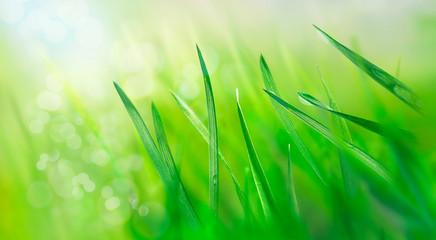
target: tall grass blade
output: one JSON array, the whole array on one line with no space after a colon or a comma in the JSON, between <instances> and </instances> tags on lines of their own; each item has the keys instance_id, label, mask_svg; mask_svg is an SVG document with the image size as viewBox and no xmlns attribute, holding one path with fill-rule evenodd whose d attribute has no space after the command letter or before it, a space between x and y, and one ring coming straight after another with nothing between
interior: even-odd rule
<instances>
[{"instance_id":1,"label":"tall grass blade","mask_svg":"<svg viewBox=\"0 0 436 240\"><path fill-rule=\"evenodd\" d=\"M343 118L339 118L333 115L332 114L333 121L342 134L345 139L346 140L352 143L352 138L348 127L347 124ZM335 111L340 112L340 109L335 99L332 94L319 70L319 68L317 68L318 73L323 86L327 96L329 100L329 105L331 109Z\"/></svg>"},{"instance_id":2,"label":"tall grass blade","mask_svg":"<svg viewBox=\"0 0 436 240\"><path fill-rule=\"evenodd\" d=\"M114 82L114 85L129 115L132 120L141 139L159 175L163 182L168 194L179 202L179 205L189 225L194 228L200 227L200 222L186 195L183 188L181 188L182 184L178 175L174 175L173 171L178 172L174 169L170 169L168 165L168 160L163 159L151 135L142 118L136 108L128 97L118 84ZM156 130L159 131L158 138L161 138L161 141L167 141L162 139L163 128ZM178 189L177 193L174 189Z\"/></svg>"},{"instance_id":3,"label":"tall grass blade","mask_svg":"<svg viewBox=\"0 0 436 240\"><path fill-rule=\"evenodd\" d=\"M236 90L237 100L237 106L239 118L247 149L249 157L250 165L251 170L255 184L259 197L262 207L265 218L268 222L272 220L276 215L277 211L274 199L268 182L264 171L260 162L257 154L251 139L239 101L238 90Z\"/></svg>"},{"instance_id":4,"label":"tall grass blade","mask_svg":"<svg viewBox=\"0 0 436 240\"><path fill-rule=\"evenodd\" d=\"M195 127L207 144L209 144L209 134L205 125L201 121L200 119L190 107L175 93L172 90L171 93L177 104L180 108L184 114L194 127ZM218 156L221 161L229 173L235 186L236 191L240 202L243 208L250 211L244 211L246 215L252 215L255 213L252 209L248 199L237 179L224 157L218 147ZM249 208L245 208L244 206L250 206Z\"/></svg>"},{"instance_id":5,"label":"tall grass blade","mask_svg":"<svg viewBox=\"0 0 436 240\"><path fill-rule=\"evenodd\" d=\"M356 195L358 187L357 180L349 164L349 160L342 150L338 148L338 154L340 162L342 176L345 190L349 197L353 197ZM332 120L333 124L337 130L341 133L345 140L352 143L352 138L347 124L344 119L332 114ZM340 112L340 109L338 105L319 70L317 66L317 70L327 96L329 100L329 104L330 108L336 111Z\"/></svg>"},{"instance_id":6,"label":"tall grass blade","mask_svg":"<svg viewBox=\"0 0 436 240\"><path fill-rule=\"evenodd\" d=\"M209 204L211 211L214 216L218 216L219 184L219 175L218 152L217 127L215 106L212 88L209 75L201 52L198 46L196 46L199 59L203 75L206 96L208 117L209 129Z\"/></svg>"},{"instance_id":7,"label":"tall grass blade","mask_svg":"<svg viewBox=\"0 0 436 240\"><path fill-rule=\"evenodd\" d=\"M338 50L354 64L363 71L367 74L374 80L416 111L422 113L422 105L421 101L417 95L407 86L396 78L391 75L378 67L364 58L338 42L326 33L316 26L314 25L315 28L325 41L334 47Z\"/></svg>"},{"instance_id":8,"label":"tall grass blade","mask_svg":"<svg viewBox=\"0 0 436 240\"><path fill-rule=\"evenodd\" d=\"M303 157L307 162L313 170L322 183L326 185L324 178L313 160L307 148L300 137L291 120L286 110L281 107L280 104L275 101L271 100L271 102L279 118L284 126L290 137L297 147L297 148ZM277 88L271 73L267 64L263 56L261 54L260 61L260 65L263 79L266 89L275 93L280 96Z\"/></svg>"},{"instance_id":9,"label":"tall grass blade","mask_svg":"<svg viewBox=\"0 0 436 240\"><path fill-rule=\"evenodd\" d=\"M175 164L174 159L169 146L163 124L161 117L154 103L152 103L152 112L157 141L164 161L169 171L169 173L172 179L174 189L173 190L175 194L179 199L182 207L181 211L186 214L188 219L192 219L194 223L194 221L198 221L197 215L188 197L184 186L181 180Z\"/></svg>"},{"instance_id":10,"label":"tall grass blade","mask_svg":"<svg viewBox=\"0 0 436 240\"><path fill-rule=\"evenodd\" d=\"M413 134L405 130L399 129L395 129L391 126L382 124L369 120L347 114L337 111L325 104L309 94L301 92L298 92L299 97L314 106L318 107L331 113L342 118L350 121L358 125L382 136L390 138L394 138L399 137L399 133L403 137L407 137L412 138Z\"/></svg>"},{"instance_id":11,"label":"tall grass blade","mask_svg":"<svg viewBox=\"0 0 436 240\"><path fill-rule=\"evenodd\" d=\"M322 124L316 120L305 114L305 113L293 106L274 94L273 92L265 90L266 93L290 112L306 124L321 134L331 142L340 148L348 152L357 158L366 166L376 173L383 179L389 183L392 183L392 178L390 173L376 160L371 156L353 144L336 135L330 130Z\"/></svg>"}]
</instances>

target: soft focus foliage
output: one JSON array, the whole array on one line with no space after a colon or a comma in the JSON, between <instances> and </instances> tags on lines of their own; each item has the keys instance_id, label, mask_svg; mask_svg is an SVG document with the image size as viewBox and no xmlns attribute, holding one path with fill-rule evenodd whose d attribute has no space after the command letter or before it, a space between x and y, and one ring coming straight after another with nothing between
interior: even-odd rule
<instances>
[{"instance_id":1,"label":"soft focus foliage","mask_svg":"<svg viewBox=\"0 0 436 240\"><path fill-rule=\"evenodd\" d=\"M256 239L294 237L321 239L431 239L436 232L435 186L436 156L436 67L436 2L427 0L307 1L254 0L230 1L190 0L174 1L1 0L0 9L0 239L204 239L205 235L233 239L244 237ZM405 84L422 99L422 114L415 111L384 88L321 38L312 23L338 41ZM290 113L290 118L313 162L302 154L276 112L280 105L266 93L259 59L262 52L284 101L322 123L335 140L343 138L354 145L343 144L340 149L324 137L326 132L311 128ZM202 72L195 47L196 42L201 49L213 89L217 129L219 169L218 219L209 212L209 150L208 111ZM139 111L156 145L163 148L156 137L153 122L159 116L166 138L177 172L169 161L159 170L144 146L113 85L115 80ZM254 148L257 156L250 160L256 164L257 174L265 174L264 190L273 194L267 197L278 213L267 221L253 176L249 155L254 156ZM385 170L393 177L386 182L352 154L360 150L376 160L376 168ZM187 220L176 199L185 204L191 203L201 225L198 231ZM170 179L176 182L176 197L168 196L159 174L167 165ZM344 131L342 116L359 117L357 124L346 121L350 134ZM239 100L245 121L239 119L235 88L239 88ZM317 70L317 64L330 92L327 96ZM395 129L407 130L407 136L394 134ZM380 130L380 135L371 132L371 124ZM199 116L192 126L189 114ZM193 110L187 114L180 101ZM252 144L248 151L246 142L250 137ZM311 95L299 96L297 90ZM155 103L153 120L151 101Z\"/></svg>"}]
</instances>

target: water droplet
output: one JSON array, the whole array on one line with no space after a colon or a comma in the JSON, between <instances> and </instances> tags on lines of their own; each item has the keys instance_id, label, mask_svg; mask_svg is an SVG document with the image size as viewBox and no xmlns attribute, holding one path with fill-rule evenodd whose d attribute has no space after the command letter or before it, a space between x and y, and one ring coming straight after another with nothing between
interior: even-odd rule
<instances>
[{"instance_id":1,"label":"water droplet","mask_svg":"<svg viewBox=\"0 0 436 240\"><path fill-rule=\"evenodd\" d=\"M395 85L393 89L394 91L397 95L399 97L404 101L409 103L414 104L416 103L417 98L415 94L411 92L412 91L405 86L397 85Z\"/></svg>"},{"instance_id":2,"label":"water droplet","mask_svg":"<svg viewBox=\"0 0 436 240\"><path fill-rule=\"evenodd\" d=\"M355 148L355 145L351 144L353 143L345 142L345 146L352 149L353 148Z\"/></svg>"},{"instance_id":3,"label":"water droplet","mask_svg":"<svg viewBox=\"0 0 436 240\"><path fill-rule=\"evenodd\" d=\"M301 103L305 105L312 106L314 105L310 103L310 102L303 98L299 95L298 96L298 97Z\"/></svg>"}]
</instances>

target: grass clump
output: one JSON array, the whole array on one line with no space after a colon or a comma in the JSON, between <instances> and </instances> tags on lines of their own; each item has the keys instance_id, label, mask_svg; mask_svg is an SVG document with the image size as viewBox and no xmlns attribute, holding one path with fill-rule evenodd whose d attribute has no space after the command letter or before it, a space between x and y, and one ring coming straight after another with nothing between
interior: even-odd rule
<instances>
[{"instance_id":1,"label":"grass clump","mask_svg":"<svg viewBox=\"0 0 436 240\"><path fill-rule=\"evenodd\" d=\"M167 191L170 201L176 200L178 213L184 215L190 234L178 236L184 238L231 238L264 239L268 237L275 239L310 239L314 238L331 239L379 239L389 236L393 238L415 238L428 237L435 233L434 217L435 211L429 204L434 196L427 192L431 187L415 174L421 169L421 165L411 169L397 151L406 151L406 145L413 144L410 132L391 126L344 113L340 110L339 106L321 75L321 79L329 104L324 103L311 95L301 92L297 92L301 100L331 115L334 131L281 97L270 70L263 56L260 57L260 69L265 88L265 92L270 99L275 112L283 125L289 141L285 146L276 146L286 152L286 159L277 158L274 163L280 167L282 162L286 167L283 172L286 177L272 175L261 162L241 107L238 89L236 93L236 107L239 123L232 121L241 127L246 150L248 154L248 166L246 170L244 187L240 184L234 172L224 157L218 146L218 125L211 80L202 54L197 45L197 52L203 77L205 90L208 128L200 119L192 109L176 93L170 92L183 113L200 134L208 146L209 159L208 190L209 206L208 211L195 211L202 208L202 204L192 204L185 189L175 164L166 135L161 117L156 106L152 103L152 113L158 148L139 113L119 85L115 83L115 87L136 128L143 143ZM315 27L325 40L336 48L359 68L376 81L418 112L423 112L419 98L406 85L335 40L319 28ZM324 168L325 160L313 157L310 151L311 145L304 143L291 119L290 113L311 128L317 136L323 137L337 147L337 158L327 161L338 161L340 165L340 176L330 173ZM224 210L218 207L226 200L219 201L220 188L219 167L219 158L229 173L237 194L243 215L233 227L226 226L219 216ZM385 137L387 144L392 147L393 162L378 160L362 147L353 141L353 133L346 123L351 122ZM312 179L324 201L327 210L317 209L313 212L330 212L331 223L322 226L323 235L316 235L320 224L310 218L317 215L310 212L307 197L297 196L298 181L301 170ZM175 232L186 232L184 223L172 227ZM297 159L304 159L303 165L299 171L294 168ZM399 217L398 223L392 223L388 220ZM243 159L237 160L246 165ZM405 138L399 142L396 138ZM330 145L324 146L330 150ZM406 226L404 230L399 226ZM407 187L402 186L403 181Z\"/></svg>"}]
</instances>

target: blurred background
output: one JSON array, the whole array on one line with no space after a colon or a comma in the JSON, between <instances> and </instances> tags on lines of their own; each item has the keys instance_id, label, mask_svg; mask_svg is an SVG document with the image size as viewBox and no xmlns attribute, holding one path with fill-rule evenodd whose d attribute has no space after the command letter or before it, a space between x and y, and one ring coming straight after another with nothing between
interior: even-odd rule
<instances>
[{"instance_id":1,"label":"blurred background","mask_svg":"<svg viewBox=\"0 0 436 240\"><path fill-rule=\"evenodd\" d=\"M330 127L329 116L299 102L296 91L303 91L327 101L316 70L318 65L343 112L378 121L365 94L365 87L369 88L387 110L390 120L403 127L415 131L420 137L422 150L429 159L435 160L433 119L435 102L436 50L436 2L428 0L306 1L261 0L221 1L199 0L170 1L32 0L1 0L0 8L0 239L115 239L132 238L132 232L148 238L164 237L173 222L167 209L164 188L113 86L113 81L120 83L139 110L148 126L152 130L151 101L155 102L162 116L171 147L183 181L196 209L206 209L208 200L208 146L177 106L169 90L176 91L206 123L207 117L203 83L195 48L196 42L201 49L211 76L216 103L220 149L242 184L249 164L236 112L235 89L239 88L241 102L258 154L271 181L284 178L286 169L287 136L264 93L259 64L260 53L266 58L283 97ZM430 118L424 119L370 79L364 85L356 68L317 35L311 24L317 25L340 42L350 47L415 90L427 106ZM327 141L295 119L295 124L314 157L326 172L337 174L338 163L328 160L337 151ZM231 228L242 214L231 180L225 169L220 169L220 215L225 225ZM320 233L330 214L322 199L311 187L316 187L297 165L296 173L297 187L310 213L311 205L323 210L312 217ZM354 126L350 126L360 146L377 157L383 157L384 149L379 137Z\"/></svg>"}]
</instances>

